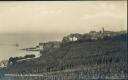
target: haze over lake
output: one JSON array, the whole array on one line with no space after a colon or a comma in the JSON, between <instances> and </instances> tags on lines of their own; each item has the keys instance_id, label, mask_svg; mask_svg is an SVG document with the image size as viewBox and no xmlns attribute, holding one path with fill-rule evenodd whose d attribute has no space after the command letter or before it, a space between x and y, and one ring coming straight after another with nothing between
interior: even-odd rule
<instances>
[{"instance_id":1,"label":"haze over lake","mask_svg":"<svg viewBox=\"0 0 128 80\"><path fill-rule=\"evenodd\" d=\"M35 52L26 51L28 52L20 50L18 49L33 47L37 46L39 42L46 42L52 40L61 40L61 36L57 35L59 36L55 35L57 36L52 35L52 37L50 34L46 36L47 35L39 34L0 34L0 61L4 59L7 59L12 56L24 56L26 54L34 54L38 55L40 53L38 52L33 51ZM19 44L19 47L16 47L16 44Z\"/></svg>"}]
</instances>

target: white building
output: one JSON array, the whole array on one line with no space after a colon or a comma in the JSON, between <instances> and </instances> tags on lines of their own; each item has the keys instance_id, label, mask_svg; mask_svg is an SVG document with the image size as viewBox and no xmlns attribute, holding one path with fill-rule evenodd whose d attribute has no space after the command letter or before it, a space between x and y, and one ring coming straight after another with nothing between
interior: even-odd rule
<instances>
[{"instance_id":1,"label":"white building","mask_svg":"<svg viewBox=\"0 0 128 80\"><path fill-rule=\"evenodd\" d=\"M79 39L76 37L69 37L69 40L72 41L77 41Z\"/></svg>"}]
</instances>

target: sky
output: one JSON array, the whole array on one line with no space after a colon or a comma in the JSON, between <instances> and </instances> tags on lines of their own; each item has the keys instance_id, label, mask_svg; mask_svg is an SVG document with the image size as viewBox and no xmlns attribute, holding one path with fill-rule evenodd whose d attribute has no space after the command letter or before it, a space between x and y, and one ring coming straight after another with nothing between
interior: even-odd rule
<instances>
[{"instance_id":1,"label":"sky","mask_svg":"<svg viewBox=\"0 0 128 80\"><path fill-rule=\"evenodd\" d=\"M126 30L127 28L127 2L125 1L41 1L21 1L23 2L17 1L19 2L14 1L8 2L10 1L3 2L5 1L1 1L0 4L0 33L84 33L88 32L92 30L97 30L95 31L101 30L102 26L103 28L104 26L105 30L117 31L122 30Z\"/></svg>"}]
</instances>

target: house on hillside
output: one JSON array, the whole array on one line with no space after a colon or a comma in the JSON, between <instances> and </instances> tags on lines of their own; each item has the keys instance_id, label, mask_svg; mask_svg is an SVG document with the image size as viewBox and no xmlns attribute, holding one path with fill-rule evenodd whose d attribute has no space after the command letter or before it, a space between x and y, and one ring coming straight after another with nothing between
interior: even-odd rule
<instances>
[{"instance_id":1,"label":"house on hillside","mask_svg":"<svg viewBox=\"0 0 128 80\"><path fill-rule=\"evenodd\" d=\"M77 33L73 34L71 34L67 36L64 37L62 41L63 43L67 42L71 42L78 41L82 35Z\"/></svg>"},{"instance_id":2,"label":"house on hillside","mask_svg":"<svg viewBox=\"0 0 128 80\"><path fill-rule=\"evenodd\" d=\"M39 43L38 47L40 50L41 52L44 48L43 44L45 43Z\"/></svg>"},{"instance_id":3,"label":"house on hillside","mask_svg":"<svg viewBox=\"0 0 128 80\"><path fill-rule=\"evenodd\" d=\"M43 43L39 43L39 45L40 51L47 50L55 48L59 48L61 44L61 42L57 41L51 41L49 42Z\"/></svg>"},{"instance_id":4,"label":"house on hillside","mask_svg":"<svg viewBox=\"0 0 128 80\"><path fill-rule=\"evenodd\" d=\"M97 40L98 38L98 33L95 31L90 31L89 33L91 41L92 40Z\"/></svg>"},{"instance_id":5,"label":"house on hillside","mask_svg":"<svg viewBox=\"0 0 128 80\"><path fill-rule=\"evenodd\" d=\"M101 30L98 32L94 31L90 31L89 34L91 36L91 40L96 40L103 39L107 37L111 37L109 36L114 35L112 34L116 32L106 31L105 31L103 27L102 30Z\"/></svg>"}]
</instances>

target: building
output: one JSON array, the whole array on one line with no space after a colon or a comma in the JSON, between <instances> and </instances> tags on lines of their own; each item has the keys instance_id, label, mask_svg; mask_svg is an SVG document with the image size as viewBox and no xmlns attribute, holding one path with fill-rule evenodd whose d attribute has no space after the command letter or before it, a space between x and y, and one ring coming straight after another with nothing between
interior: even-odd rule
<instances>
[{"instance_id":1,"label":"building","mask_svg":"<svg viewBox=\"0 0 128 80\"><path fill-rule=\"evenodd\" d=\"M61 44L61 42L57 41L51 41L49 42L43 43L39 43L39 45L40 51L47 50L55 48L59 48Z\"/></svg>"},{"instance_id":2,"label":"building","mask_svg":"<svg viewBox=\"0 0 128 80\"><path fill-rule=\"evenodd\" d=\"M62 41L63 43L67 42L71 42L78 41L82 35L77 33L73 34L71 34L67 36L64 37Z\"/></svg>"}]
</instances>

